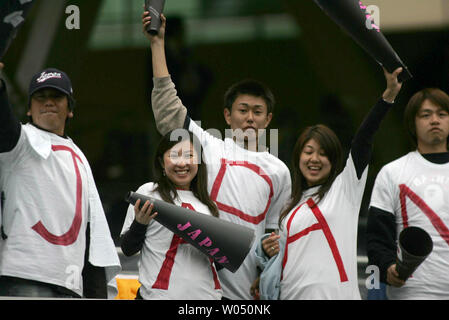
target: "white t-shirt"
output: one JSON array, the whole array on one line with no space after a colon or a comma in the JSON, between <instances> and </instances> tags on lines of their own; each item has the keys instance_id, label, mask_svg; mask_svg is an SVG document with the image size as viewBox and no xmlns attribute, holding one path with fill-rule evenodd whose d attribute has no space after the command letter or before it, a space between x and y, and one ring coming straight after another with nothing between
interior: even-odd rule
<instances>
[{"instance_id":1,"label":"white t-shirt","mask_svg":"<svg viewBox=\"0 0 449 320\"><path fill-rule=\"evenodd\" d=\"M387 294L390 299L449 299L449 278L445 275L449 268L449 164L437 164L427 161L418 151L414 151L384 166L379 173L376 179L371 198L370 206L375 207L394 214L396 223L397 235L407 226L417 226L428 232L433 241L433 251L417 269L401 288L387 286Z\"/></svg>"},{"instance_id":2,"label":"white t-shirt","mask_svg":"<svg viewBox=\"0 0 449 320\"><path fill-rule=\"evenodd\" d=\"M360 180L357 177L351 154L343 171L335 180L330 189L316 207L312 205L317 201L316 197L310 197L318 190L319 186L306 190L300 202L286 217L283 221L281 236L287 239L283 263L283 274L280 285L280 300L310 299L360 299L357 272L357 238L358 216L366 182L368 168L366 168Z\"/></svg>"},{"instance_id":3,"label":"white t-shirt","mask_svg":"<svg viewBox=\"0 0 449 320\"><path fill-rule=\"evenodd\" d=\"M86 241L86 227L89 217L89 170L87 161L80 149L69 139L38 129L28 123L22 127L20 138L16 146L12 151L0 154L0 189L5 192L5 198L2 223L7 240L0 240L0 275L19 277L62 286L82 295L82 272L84 264ZM45 144L50 142L51 146Z\"/></svg>"},{"instance_id":4,"label":"white t-shirt","mask_svg":"<svg viewBox=\"0 0 449 320\"><path fill-rule=\"evenodd\" d=\"M291 193L291 180L289 170L283 162L268 152L252 152L240 147L230 138L221 139L214 136L200 127L190 119L189 128L200 140L204 151L203 159L207 165L208 175L208 189L211 198L218 206L221 219L254 229L256 236L253 247L238 270L234 274L226 269L220 269L219 274L223 289L223 296L230 299L236 300L240 299L249 300L253 299L250 293L250 287L258 275L256 257L253 251L265 229L278 229L278 222L280 213Z\"/></svg>"},{"instance_id":5,"label":"white t-shirt","mask_svg":"<svg viewBox=\"0 0 449 320\"><path fill-rule=\"evenodd\" d=\"M222 296L221 286L214 263L207 256L191 245L185 242L178 236L155 220L151 220L147 228L145 241L141 251L139 263L139 281L142 285L140 291L141 296L145 299L194 300L219 300ZM177 190L178 196L174 201L176 205L191 209L202 214L211 215L209 208L195 197L191 191L183 190ZM159 193L155 189L155 183L146 183L135 192L161 200ZM121 233L123 234L127 232L135 218L134 208L131 204L128 209L123 228Z\"/></svg>"}]
</instances>

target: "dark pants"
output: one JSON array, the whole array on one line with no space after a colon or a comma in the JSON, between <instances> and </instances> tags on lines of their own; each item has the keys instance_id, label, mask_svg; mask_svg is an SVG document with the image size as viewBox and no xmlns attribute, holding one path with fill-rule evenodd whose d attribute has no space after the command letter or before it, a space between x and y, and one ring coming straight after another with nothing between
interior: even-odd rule
<instances>
[{"instance_id":1,"label":"dark pants","mask_svg":"<svg viewBox=\"0 0 449 320\"><path fill-rule=\"evenodd\" d=\"M25 279L13 277L5 276L0 276L0 296L21 297L29 297L60 298L80 298L77 294L71 292L67 289L54 285L36 281Z\"/></svg>"},{"instance_id":2,"label":"dark pants","mask_svg":"<svg viewBox=\"0 0 449 320\"><path fill-rule=\"evenodd\" d=\"M136 300L143 300L143 298L140 293L140 286L137 291L137 293L135 299Z\"/></svg>"}]
</instances>

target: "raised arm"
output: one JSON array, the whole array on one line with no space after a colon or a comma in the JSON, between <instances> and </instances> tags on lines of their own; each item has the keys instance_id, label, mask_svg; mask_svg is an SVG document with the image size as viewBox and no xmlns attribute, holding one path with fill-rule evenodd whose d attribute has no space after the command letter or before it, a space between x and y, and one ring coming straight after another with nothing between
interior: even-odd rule
<instances>
[{"instance_id":1,"label":"raised arm","mask_svg":"<svg viewBox=\"0 0 449 320\"><path fill-rule=\"evenodd\" d=\"M10 107L5 84L3 80L0 77L0 153L9 152L16 146L20 136L21 128L20 123L13 113ZM0 75L4 67L3 63L0 63Z\"/></svg>"},{"instance_id":2,"label":"raised arm","mask_svg":"<svg viewBox=\"0 0 449 320\"><path fill-rule=\"evenodd\" d=\"M399 82L397 78L403 68L398 68L392 73L388 73L384 68L384 73L387 84L386 90L384 92L381 99L374 105L360 126L352 142L351 149L351 155L354 162L358 178L360 179L371 158L373 141L374 135L378 129L381 122L394 102L403 84Z\"/></svg>"},{"instance_id":3,"label":"raised arm","mask_svg":"<svg viewBox=\"0 0 449 320\"><path fill-rule=\"evenodd\" d=\"M165 53L165 38L166 20L165 15L161 14L162 23L158 33L159 34L153 35L147 32L147 27L151 22L151 18L148 11L145 11L142 16L143 32L144 34L150 42L151 50L152 54L153 76L155 78L160 78L169 76Z\"/></svg>"},{"instance_id":4,"label":"raised arm","mask_svg":"<svg viewBox=\"0 0 449 320\"><path fill-rule=\"evenodd\" d=\"M182 103L177 94L174 83L172 81L167 66L165 52L165 38L166 18L162 13L161 16L162 23L157 35L152 35L147 32L146 27L151 23L151 18L148 11L145 11L142 16L143 32L145 36L149 39L151 46L153 74L153 78L154 86L152 92L152 107L158 131L162 134L164 134L171 130L183 127L187 116L187 110Z\"/></svg>"}]
</instances>

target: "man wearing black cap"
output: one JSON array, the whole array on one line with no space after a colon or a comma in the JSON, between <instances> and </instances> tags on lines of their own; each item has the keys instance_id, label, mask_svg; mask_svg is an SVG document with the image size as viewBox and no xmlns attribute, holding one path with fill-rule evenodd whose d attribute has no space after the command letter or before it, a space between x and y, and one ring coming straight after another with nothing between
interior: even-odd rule
<instances>
[{"instance_id":1,"label":"man wearing black cap","mask_svg":"<svg viewBox=\"0 0 449 320\"><path fill-rule=\"evenodd\" d=\"M74 105L73 92L70 80L65 73L56 69L46 69L40 73L36 74L31 81L29 90L30 102L30 108L26 115L31 117L33 124L44 130L63 136L65 131L65 124L67 120L73 117L73 109Z\"/></svg>"},{"instance_id":2,"label":"man wearing black cap","mask_svg":"<svg viewBox=\"0 0 449 320\"><path fill-rule=\"evenodd\" d=\"M89 164L83 153L65 133L66 121L73 117L74 102L71 81L65 73L56 69L47 69L33 76L29 88L29 111L30 123L23 125L16 119L9 105L5 83L0 79L0 185L1 199L0 224L1 228L0 247L0 296L48 297L53 298L92 297L99 298L114 297L116 292L115 276L120 269L119 259L111 236Z\"/></svg>"}]
</instances>

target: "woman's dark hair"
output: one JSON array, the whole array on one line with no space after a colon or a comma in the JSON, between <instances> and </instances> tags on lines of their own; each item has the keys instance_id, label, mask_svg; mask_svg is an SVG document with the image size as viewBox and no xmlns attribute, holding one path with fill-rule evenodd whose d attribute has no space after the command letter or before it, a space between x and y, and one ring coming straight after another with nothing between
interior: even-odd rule
<instances>
[{"instance_id":1,"label":"woman's dark hair","mask_svg":"<svg viewBox=\"0 0 449 320\"><path fill-rule=\"evenodd\" d=\"M239 95L245 94L256 97L259 97L263 99L267 105L267 114L272 113L274 108L275 103L275 99L273 94L269 88L264 84L258 81L250 79L246 79L241 81L234 84L229 88L227 90L224 96L224 107L232 111L232 105Z\"/></svg>"},{"instance_id":2,"label":"woman's dark hair","mask_svg":"<svg viewBox=\"0 0 449 320\"><path fill-rule=\"evenodd\" d=\"M317 204L318 204L330 188L335 179L341 171L343 162L342 153L343 155L342 147L340 141L336 135L331 129L324 125L318 124L319 125L310 126L304 129L300 135L295 145L292 156L292 161L291 165L292 169L292 195L286 207L282 212L279 219L279 226L282 227L282 221L294 207L298 204L302 197L303 193L308 187L306 180L300 169L299 162L300 156L306 143L312 139L316 141L324 151L331 164L331 170L328 179L321 186L314 195L318 196Z\"/></svg>"},{"instance_id":3,"label":"woman's dark hair","mask_svg":"<svg viewBox=\"0 0 449 320\"><path fill-rule=\"evenodd\" d=\"M154 169L154 182L157 183L156 191L158 191L162 199L167 202L174 204L173 198L174 200L178 195L175 185L164 174L163 161L164 153L180 142L187 140L191 142L198 157L198 172L190 184L190 188L196 198L197 198L208 207L214 217L218 217L219 213L215 203L210 199L207 187L207 168L205 163L202 159L203 150L199 141L196 136L184 129L176 129L165 134L160 141L157 148L153 163Z\"/></svg>"},{"instance_id":4,"label":"woman's dark hair","mask_svg":"<svg viewBox=\"0 0 449 320\"><path fill-rule=\"evenodd\" d=\"M419 91L412 96L409 101L405 109L404 114L404 122L407 130L410 136L415 147L417 147L416 124L415 120L416 116L425 100L429 100L433 104L440 107L447 112L449 112L449 96L443 91L437 88L426 88ZM449 136L447 140L449 145Z\"/></svg>"}]
</instances>

